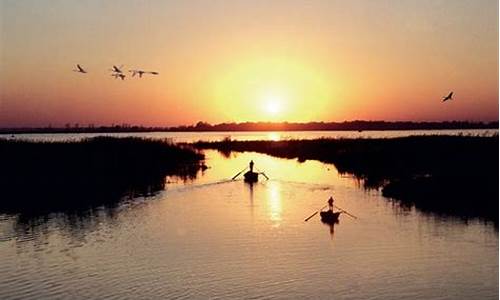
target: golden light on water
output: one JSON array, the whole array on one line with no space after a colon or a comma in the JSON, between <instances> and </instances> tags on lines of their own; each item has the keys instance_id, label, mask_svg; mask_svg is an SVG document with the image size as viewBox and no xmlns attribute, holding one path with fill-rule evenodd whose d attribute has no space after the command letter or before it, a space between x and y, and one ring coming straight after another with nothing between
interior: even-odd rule
<instances>
[{"instance_id":1,"label":"golden light on water","mask_svg":"<svg viewBox=\"0 0 500 300\"><path fill-rule=\"evenodd\" d=\"M269 182L268 185L267 203L270 219L270 220L274 222L273 226L278 227L282 219L282 214L281 191L280 182Z\"/></svg>"},{"instance_id":2,"label":"golden light on water","mask_svg":"<svg viewBox=\"0 0 500 300\"><path fill-rule=\"evenodd\" d=\"M280 141L281 139L281 135L277 132L269 132L267 135L268 140L273 141Z\"/></svg>"}]
</instances>

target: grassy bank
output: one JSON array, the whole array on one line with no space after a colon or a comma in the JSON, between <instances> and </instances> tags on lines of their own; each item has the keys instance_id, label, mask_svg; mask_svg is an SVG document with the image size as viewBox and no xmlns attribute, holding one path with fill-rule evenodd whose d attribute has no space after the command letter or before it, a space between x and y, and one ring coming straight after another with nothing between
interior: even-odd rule
<instances>
[{"instance_id":1,"label":"grassy bank","mask_svg":"<svg viewBox=\"0 0 500 300\"><path fill-rule=\"evenodd\" d=\"M193 146L200 149L216 149L227 155L232 151L251 151L268 154L273 156L303 161L311 159L334 164L340 172L352 174L361 179L367 188L381 188L384 196L397 199L408 205L413 205L423 210L469 217L478 217L498 221L498 159L499 137L459 136L439 136L419 136L385 139L335 139L268 141L235 141L227 140L219 142L197 142Z\"/></svg>"},{"instance_id":2,"label":"grassy bank","mask_svg":"<svg viewBox=\"0 0 500 300\"><path fill-rule=\"evenodd\" d=\"M98 137L75 142L36 142L0 139L0 185L1 193L0 212L38 212L73 209L115 202L126 195L149 195L164 188L164 179L166 175L176 175L187 178L195 176L205 156L194 150L170 144L164 141L138 138L124 138Z\"/></svg>"}]
</instances>

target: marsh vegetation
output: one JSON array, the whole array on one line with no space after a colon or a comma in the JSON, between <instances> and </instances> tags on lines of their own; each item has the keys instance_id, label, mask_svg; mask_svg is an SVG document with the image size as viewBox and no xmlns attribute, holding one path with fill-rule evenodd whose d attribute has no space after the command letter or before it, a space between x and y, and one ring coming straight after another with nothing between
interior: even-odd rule
<instances>
[{"instance_id":1,"label":"marsh vegetation","mask_svg":"<svg viewBox=\"0 0 500 300\"><path fill-rule=\"evenodd\" d=\"M363 182L366 188L381 188L384 196L399 200L405 205L414 205L418 208L435 212L470 217L478 217L498 221L498 149L499 143L498 136L439 136L416 136L396 138L335 139L265 141L233 141L229 139L218 142L199 142L192 144L199 149L215 149L228 156L233 151L249 151L268 154L279 158L297 159L298 161L313 160L334 164L340 173L352 174Z\"/></svg>"},{"instance_id":2,"label":"marsh vegetation","mask_svg":"<svg viewBox=\"0 0 500 300\"><path fill-rule=\"evenodd\" d=\"M175 175L184 178L193 178L202 164L204 155L190 148L178 146L165 141L141 138L125 138L97 137L80 141L56 142L40 142L0 139L0 187L2 191L1 212L41 212L74 209L115 202L125 196L151 195L164 188L166 175Z\"/></svg>"}]
</instances>

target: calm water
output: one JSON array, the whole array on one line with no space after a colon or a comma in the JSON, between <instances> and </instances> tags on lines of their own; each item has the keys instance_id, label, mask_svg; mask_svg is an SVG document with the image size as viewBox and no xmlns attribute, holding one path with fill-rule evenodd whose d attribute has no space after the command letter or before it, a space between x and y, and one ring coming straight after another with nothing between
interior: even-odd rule
<instances>
[{"instance_id":1,"label":"calm water","mask_svg":"<svg viewBox=\"0 0 500 300\"><path fill-rule=\"evenodd\" d=\"M490 136L494 134L498 134L498 129L480 129L476 130L415 130L407 131L403 130L399 131L364 131L360 132L356 131L287 131L265 132L155 132L133 133L106 133L52 134L17 134L13 135L0 134L0 138L8 138L53 141L76 140L98 136L114 136L118 137L133 136L153 138L169 139L174 142L195 142L200 140L209 141L219 141L229 137L234 140L272 140L295 139L339 138L386 138L416 135L485 135Z\"/></svg>"},{"instance_id":2,"label":"calm water","mask_svg":"<svg viewBox=\"0 0 500 300\"><path fill-rule=\"evenodd\" d=\"M213 151L206 151L209 168L193 182L182 182L169 177L166 190L151 198L127 200L113 208L102 207L76 215L55 214L35 219L0 215L0 299L126 299L199 299L216 298L283 299L311 298L340 299L498 299L498 232L493 224L441 217L403 208L381 196L379 191L363 189L355 179L339 175L333 166L311 161L303 163L252 153L239 154L226 158ZM337 205L358 216L358 221L341 214L340 223L331 228L316 217L304 223L303 219L322 206L330 195L334 195ZM251 158L272 179L250 186L241 181L228 181L237 171L245 166Z\"/></svg>"}]
</instances>

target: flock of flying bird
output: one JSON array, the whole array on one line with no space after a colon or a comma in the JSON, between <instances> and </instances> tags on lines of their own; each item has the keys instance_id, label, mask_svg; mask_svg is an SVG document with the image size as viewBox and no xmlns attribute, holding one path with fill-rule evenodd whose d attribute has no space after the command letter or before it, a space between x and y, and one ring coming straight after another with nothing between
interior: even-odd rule
<instances>
[{"instance_id":1,"label":"flock of flying bird","mask_svg":"<svg viewBox=\"0 0 500 300\"><path fill-rule=\"evenodd\" d=\"M118 67L114 64L111 69L108 70L112 72L111 76L115 77L115 79L122 78L120 79L125 80L126 76L123 70L122 71L123 66ZM132 77L136 76L134 75L139 75L139 78L143 78L141 77L145 74L159 75L159 73L155 71L134 70L127 70L132 73ZM83 74L88 73L80 64L75 65L78 68L73 70L74 72L83 73Z\"/></svg>"},{"instance_id":2,"label":"flock of flying bird","mask_svg":"<svg viewBox=\"0 0 500 300\"><path fill-rule=\"evenodd\" d=\"M118 67L114 64L111 69L108 70L112 72L111 76L115 77L115 79L121 78L124 81L126 76L121 69L123 66ZM134 70L129 70L130 73L131 71L133 77L138 74L140 79L143 76L141 75L146 74L159 75L159 73L154 71ZM453 100L452 95L453 97L453 91L446 95L448 96L443 97L442 102L445 102L449 100ZM76 64L77 68L72 71L82 73L86 73L88 72L84 69L78 64L77 65Z\"/></svg>"}]
</instances>

